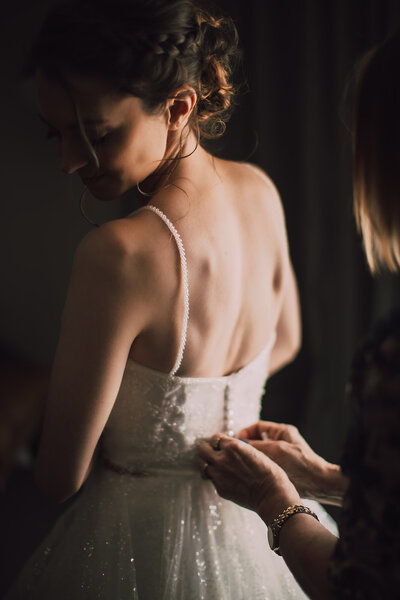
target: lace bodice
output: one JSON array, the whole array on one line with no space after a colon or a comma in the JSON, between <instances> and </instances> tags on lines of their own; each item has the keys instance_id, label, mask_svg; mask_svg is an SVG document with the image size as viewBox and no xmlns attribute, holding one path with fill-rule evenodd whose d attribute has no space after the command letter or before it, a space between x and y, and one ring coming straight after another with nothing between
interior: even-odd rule
<instances>
[{"instance_id":1,"label":"lace bodice","mask_svg":"<svg viewBox=\"0 0 400 600\"><path fill-rule=\"evenodd\" d=\"M228 376L212 378L192 378L175 376L182 361L186 340L189 315L189 292L188 273L184 247L179 233L165 214L156 207L148 205L142 208L151 211L161 218L175 239L180 256L181 276L184 299L184 310L180 346L174 366L170 373L163 373L128 360L119 393L103 434L102 446L104 458L122 470L127 470L138 474L144 471L155 469L172 468L176 470L193 469L196 445L200 439L210 436L218 431L233 435L245 426L257 420L260 410L260 404L267 375L270 352L275 340L274 333L262 352L245 367Z\"/></svg>"},{"instance_id":2,"label":"lace bodice","mask_svg":"<svg viewBox=\"0 0 400 600\"><path fill-rule=\"evenodd\" d=\"M210 436L218 431L233 434L245 426L258 420L261 400L267 375L270 351L275 339L271 339L268 344L260 354L246 366L237 372L224 377L210 378L190 378L173 376L143 366L133 361L128 361L119 394L104 431L102 447L105 456L116 465L139 471L155 468L194 469L195 448L199 439Z\"/></svg>"}]
</instances>

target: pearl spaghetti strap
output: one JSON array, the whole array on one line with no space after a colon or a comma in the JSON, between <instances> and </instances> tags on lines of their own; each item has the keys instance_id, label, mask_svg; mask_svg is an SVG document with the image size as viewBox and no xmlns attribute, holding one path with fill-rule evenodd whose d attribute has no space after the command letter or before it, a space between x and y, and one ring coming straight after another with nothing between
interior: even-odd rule
<instances>
[{"instance_id":1,"label":"pearl spaghetti strap","mask_svg":"<svg viewBox=\"0 0 400 600\"><path fill-rule=\"evenodd\" d=\"M177 245L180 257L181 273L184 295L184 308L183 323L180 344L175 363L169 374L172 376L176 374L180 367L182 362L184 350L186 345L188 323L189 317L189 295L188 272L185 251L181 237L175 227L165 214L158 208L152 205L147 205L141 208L143 209L150 210L159 216L164 222L172 233Z\"/></svg>"}]
</instances>

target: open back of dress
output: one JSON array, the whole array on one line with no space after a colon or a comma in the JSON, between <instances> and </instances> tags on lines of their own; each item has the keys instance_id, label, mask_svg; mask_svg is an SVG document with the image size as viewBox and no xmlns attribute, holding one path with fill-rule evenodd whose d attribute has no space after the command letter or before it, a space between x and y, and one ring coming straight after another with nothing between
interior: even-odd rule
<instances>
[{"instance_id":1,"label":"open back of dress","mask_svg":"<svg viewBox=\"0 0 400 600\"><path fill-rule=\"evenodd\" d=\"M256 514L219 497L211 482L202 479L196 466L196 449L200 440L222 431L232 434L258 420L271 350L275 340L274 334L262 352L244 368L225 377L209 378L176 377L183 354L189 311L189 300L183 247L177 242L180 252L185 296L187 300L179 354L171 373L162 373L131 361L127 363L120 390L102 437L102 457L72 507L61 517L50 534L28 563L7 599L52 600L280 600L306 598L285 565L284 561L269 549L265 525ZM334 524L320 506L312 502L306 502L319 516L321 521L335 533ZM177 240L173 226L164 215L163 219Z\"/></svg>"}]
</instances>

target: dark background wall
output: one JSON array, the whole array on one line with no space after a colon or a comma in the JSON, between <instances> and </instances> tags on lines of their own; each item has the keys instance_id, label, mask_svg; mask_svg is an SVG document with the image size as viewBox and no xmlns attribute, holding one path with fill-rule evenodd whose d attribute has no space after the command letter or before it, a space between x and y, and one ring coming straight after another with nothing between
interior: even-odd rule
<instances>
[{"instance_id":1,"label":"dark background wall","mask_svg":"<svg viewBox=\"0 0 400 600\"><path fill-rule=\"evenodd\" d=\"M244 94L226 137L225 154L241 160L249 158L264 168L278 187L284 204L292 257L299 284L303 322L303 348L294 363L272 378L266 392L263 414L266 418L296 423L319 451L332 460L338 460L344 436L348 411L344 396L345 383L352 354L360 337L371 324L400 301L400 281L387 275L373 281L367 270L354 222L352 208L351 147L352 87L354 66L362 53L384 38L400 21L400 3L396 0L300 0L260 1L220 0L219 5L236 19L243 45L248 92Z\"/></svg>"},{"instance_id":2,"label":"dark background wall","mask_svg":"<svg viewBox=\"0 0 400 600\"><path fill-rule=\"evenodd\" d=\"M303 347L296 361L271 379L265 398L263 414L266 418L296 423L319 452L336 461L339 457L348 415L344 395L346 377L353 350L366 327L400 301L399 279L386 275L374 281L367 272L352 214L351 165L351 76L354 63L362 53L384 37L400 20L399 0L222 0L216 4L236 19L246 60L238 79L246 82L224 141L218 143L217 152L228 158L251 161L263 167L278 186L285 208L292 258L299 282L303 322ZM12 358L36 369L51 365L74 247L89 228L80 217L78 205L80 183L59 173L54 149L44 138L44 132L36 116L34 94L30 84L19 80L19 69L45 11L55 0L3 0L0 36L1 43L0 146L1 159L0 246L1 282L0 309L0 344L3 361ZM34 517L2 521L7 540L19 539L21 557L45 529L48 506L38 501L31 486L13 487L12 478L2 500L3 514L7 514L15 493L24 494L24 505L32 503ZM126 207L124 201L110 207L90 201L87 211L101 221L118 216ZM25 534L34 521L40 525L30 540Z\"/></svg>"}]
</instances>

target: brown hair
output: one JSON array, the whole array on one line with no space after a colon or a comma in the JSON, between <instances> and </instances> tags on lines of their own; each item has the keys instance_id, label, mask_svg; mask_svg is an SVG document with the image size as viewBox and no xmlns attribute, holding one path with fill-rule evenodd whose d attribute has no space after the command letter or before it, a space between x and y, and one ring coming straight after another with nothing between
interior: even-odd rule
<instances>
[{"instance_id":1,"label":"brown hair","mask_svg":"<svg viewBox=\"0 0 400 600\"><path fill-rule=\"evenodd\" d=\"M362 237L368 264L372 273L377 273L383 266L394 272L400 270L400 31L390 37L363 57L358 66L354 112L354 149L353 156L354 208L357 225Z\"/></svg>"},{"instance_id":2,"label":"brown hair","mask_svg":"<svg viewBox=\"0 0 400 600\"><path fill-rule=\"evenodd\" d=\"M108 82L116 90L136 96L142 100L144 108L150 112L159 111L173 92L188 83L196 91L198 100L190 121L190 127L202 137L213 138L221 136L231 112L234 87L231 81L231 73L235 60L239 57L237 32L231 18L217 18L197 6L190 0L70 0L55 7L49 12L30 55L27 71L31 73L40 68L50 77L65 80L65 74L69 72L81 75L98 77Z\"/></svg>"}]
</instances>

